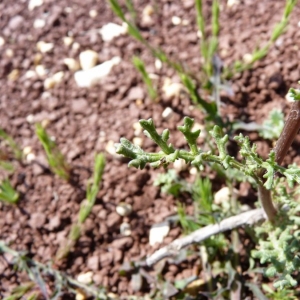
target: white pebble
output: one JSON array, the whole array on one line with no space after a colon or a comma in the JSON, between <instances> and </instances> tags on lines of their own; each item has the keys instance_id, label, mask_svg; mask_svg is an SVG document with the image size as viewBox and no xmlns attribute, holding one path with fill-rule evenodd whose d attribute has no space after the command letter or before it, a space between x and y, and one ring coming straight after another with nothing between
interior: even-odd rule
<instances>
[{"instance_id":1,"label":"white pebble","mask_svg":"<svg viewBox=\"0 0 300 300\"><path fill-rule=\"evenodd\" d=\"M131 227L129 223L123 222L120 226L120 233L124 236L130 236L132 232L131 229Z\"/></svg>"},{"instance_id":2,"label":"white pebble","mask_svg":"<svg viewBox=\"0 0 300 300\"><path fill-rule=\"evenodd\" d=\"M227 2L227 6L230 7L231 7L240 3L240 0L228 0Z\"/></svg>"},{"instance_id":3,"label":"white pebble","mask_svg":"<svg viewBox=\"0 0 300 300\"><path fill-rule=\"evenodd\" d=\"M26 71L25 76L25 78L29 79L32 78L36 77L36 75L37 75L35 71L31 70L27 70L29 71Z\"/></svg>"},{"instance_id":4,"label":"white pebble","mask_svg":"<svg viewBox=\"0 0 300 300\"><path fill-rule=\"evenodd\" d=\"M230 199L231 193L229 188L228 187L224 187L219 190L219 191L215 193L214 198L214 203L217 204L221 204L223 202L228 202Z\"/></svg>"},{"instance_id":5,"label":"white pebble","mask_svg":"<svg viewBox=\"0 0 300 300\"><path fill-rule=\"evenodd\" d=\"M2 47L5 43L5 42L4 38L0 36L0 47Z\"/></svg>"},{"instance_id":6,"label":"white pebble","mask_svg":"<svg viewBox=\"0 0 300 300\"><path fill-rule=\"evenodd\" d=\"M133 140L133 144L138 146L141 147L143 143L143 139L139 137L134 137Z\"/></svg>"},{"instance_id":7,"label":"white pebble","mask_svg":"<svg viewBox=\"0 0 300 300\"><path fill-rule=\"evenodd\" d=\"M124 202L120 202L116 208L116 211L120 216L125 217L129 215L132 211L132 206L129 204Z\"/></svg>"},{"instance_id":8,"label":"white pebble","mask_svg":"<svg viewBox=\"0 0 300 300\"><path fill-rule=\"evenodd\" d=\"M35 70L36 74L40 77L44 77L47 73L47 71L43 65L37 65L35 68Z\"/></svg>"},{"instance_id":9,"label":"white pebble","mask_svg":"<svg viewBox=\"0 0 300 300\"><path fill-rule=\"evenodd\" d=\"M75 59L71 58L65 58L63 61L66 66L67 66L70 71L76 71L80 68L79 64Z\"/></svg>"},{"instance_id":10,"label":"white pebble","mask_svg":"<svg viewBox=\"0 0 300 300\"><path fill-rule=\"evenodd\" d=\"M128 28L126 23L123 23L121 27L120 25L113 23L109 23L105 25L99 30L99 32L102 38L102 40L108 42L114 39L114 38L126 33Z\"/></svg>"},{"instance_id":11,"label":"white pebble","mask_svg":"<svg viewBox=\"0 0 300 300\"><path fill-rule=\"evenodd\" d=\"M157 243L162 243L164 238L167 236L170 230L170 227L169 222L161 222L163 223L156 224L151 227L149 234L149 243L152 247L153 246Z\"/></svg>"},{"instance_id":12,"label":"white pebble","mask_svg":"<svg viewBox=\"0 0 300 300\"><path fill-rule=\"evenodd\" d=\"M98 12L94 9L93 9L89 11L89 15L91 18L95 18L98 14Z\"/></svg>"},{"instance_id":13,"label":"white pebble","mask_svg":"<svg viewBox=\"0 0 300 300\"><path fill-rule=\"evenodd\" d=\"M92 68L97 64L98 60L98 53L92 50L88 50L81 52L79 55L79 59L81 67L84 70L88 70Z\"/></svg>"},{"instance_id":14,"label":"white pebble","mask_svg":"<svg viewBox=\"0 0 300 300\"><path fill-rule=\"evenodd\" d=\"M75 72L74 77L76 82L79 87L90 87L94 85L99 82L102 78L106 77L110 72L113 66L118 64L122 61L120 57L115 57L110 60L103 63L92 68L88 70L82 70Z\"/></svg>"},{"instance_id":15,"label":"white pebble","mask_svg":"<svg viewBox=\"0 0 300 300\"><path fill-rule=\"evenodd\" d=\"M180 172L186 169L187 166L184 160L182 159L177 159L173 164L174 169L179 173Z\"/></svg>"},{"instance_id":16,"label":"white pebble","mask_svg":"<svg viewBox=\"0 0 300 300\"><path fill-rule=\"evenodd\" d=\"M180 25L182 21L180 17L174 16L172 18L172 24L176 26L176 25Z\"/></svg>"},{"instance_id":17,"label":"white pebble","mask_svg":"<svg viewBox=\"0 0 300 300\"><path fill-rule=\"evenodd\" d=\"M63 42L65 46L69 46L74 42L74 38L73 37L65 36L67 37L63 37Z\"/></svg>"},{"instance_id":18,"label":"white pebble","mask_svg":"<svg viewBox=\"0 0 300 300\"><path fill-rule=\"evenodd\" d=\"M248 53L247 53L243 55L243 61L246 63L251 63L253 58L252 54Z\"/></svg>"},{"instance_id":19,"label":"white pebble","mask_svg":"<svg viewBox=\"0 0 300 300\"><path fill-rule=\"evenodd\" d=\"M105 150L110 154L114 156L116 156L116 150L114 144L115 146L115 142L111 140L109 140L106 145Z\"/></svg>"},{"instance_id":20,"label":"white pebble","mask_svg":"<svg viewBox=\"0 0 300 300\"><path fill-rule=\"evenodd\" d=\"M143 129L140 124L139 122L135 122L133 125L134 133L135 136L137 136L141 134L143 130Z\"/></svg>"},{"instance_id":21,"label":"white pebble","mask_svg":"<svg viewBox=\"0 0 300 300\"><path fill-rule=\"evenodd\" d=\"M172 116L173 112L172 108L169 107L165 108L165 109L162 114L162 117L166 119Z\"/></svg>"},{"instance_id":22,"label":"white pebble","mask_svg":"<svg viewBox=\"0 0 300 300\"><path fill-rule=\"evenodd\" d=\"M28 9L31 11L36 7L38 7L42 5L43 4L43 0L30 0L28 5Z\"/></svg>"},{"instance_id":23,"label":"white pebble","mask_svg":"<svg viewBox=\"0 0 300 300\"><path fill-rule=\"evenodd\" d=\"M52 43L47 43L43 41L39 41L37 44L37 48L40 52L45 53L49 52L54 48L54 44Z\"/></svg>"},{"instance_id":24,"label":"white pebble","mask_svg":"<svg viewBox=\"0 0 300 300\"><path fill-rule=\"evenodd\" d=\"M77 277L77 281L84 284L90 284L92 282L93 272L89 271L85 273L80 273Z\"/></svg>"},{"instance_id":25,"label":"white pebble","mask_svg":"<svg viewBox=\"0 0 300 300\"><path fill-rule=\"evenodd\" d=\"M46 25L46 21L43 19L36 19L33 24L33 26L35 29L42 28Z\"/></svg>"},{"instance_id":26,"label":"white pebble","mask_svg":"<svg viewBox=\"0 0 300 300\"><path fill-rule=\"evenodd\" d=\"M155 67L158 71L159 70L162 68L162 64L161 60L157 59L155 59Z\"/></svg>"},{"instance_id":27,"label":"white pebble","mask_svg":"<svg viewBox=\"0 0 300 300\"><path fill-rule=\"evenodd\" d=\"M31 114L30 114L26 117L26 121L31 124L34 122L34 116Z\"/></svg>"}]
</instances>

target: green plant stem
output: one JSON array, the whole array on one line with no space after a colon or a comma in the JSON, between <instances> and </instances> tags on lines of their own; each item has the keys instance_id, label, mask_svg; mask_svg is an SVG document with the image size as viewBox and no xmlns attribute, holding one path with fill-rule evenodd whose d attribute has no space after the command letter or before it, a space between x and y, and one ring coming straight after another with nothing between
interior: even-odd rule
<instances>
[{"instance_id":1,"label":"green plant stem","mask_svg":"<svg viewBox=\"0 0 300 300\"><path fill-rule=\"evenodd\" d=\"M288 151L298 132L300 128L300 101L295 101L293 104L287 120L277 142L274 150L275 152L275 160L277 164L281 164ZM259 184L258 189L259 198L264 209L270 221L274 221L277 211L273 204L270 190L267 190L263 185ZM263 173L264 172L260 172L259 176L262 180Z\"/></svg>"}]
</instances>

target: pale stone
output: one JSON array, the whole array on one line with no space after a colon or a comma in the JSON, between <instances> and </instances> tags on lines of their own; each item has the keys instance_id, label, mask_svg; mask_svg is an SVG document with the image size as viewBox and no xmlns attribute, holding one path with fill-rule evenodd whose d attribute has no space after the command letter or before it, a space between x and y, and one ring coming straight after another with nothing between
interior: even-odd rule
<instances>
[{"instance_id":1,"label":"pale stone","mask_svg":"<svg viewBox=\"0 0 300 300\"><path fill-rule=\"evenodd\" d=\"M43 19L36 19L33 24L33 26L35 29L42 28L46 25L46 21Z\"/></svg>"},{"instance_id":2,"label":"pale stone","mask_svg":"<svg viewBox=\"0 0 300 300\"><path fill-rule=\"evenodd\" d=\"M72 46L72 50L76 51L77 50L80 48L80 44L76 42L74 42Z\"/></svg>"},{"instance_id":3,"label":"pale stone","mask_svg":"<svg viewBox=\"0 0 300 300\"><path fill-rule=\"evenodd\" d=\"M196 167L192 167L189 172L191 175L197 175L198 173L198 171Z\"/></svg>"},{"instance_id":4,"label":"pale stone","mask_svg":"<svg viewBox=\"0 0 300 300\"><path fill-rule=\"evenodd\" d=\"M47 71L43 65L37 65L35 68L35 70L36 74L40 77L44 77L47 73Z\"/></svg>"},{"instance_id":5,"label":"pale stone","mask_svg":"<svg viewBox=\"0 0 300 300\"><path fill-rule=\"evenodd\" d=\"M26 121L31 124L34 122L34 116L31 114L30 114L26 117Z\"/></svg>"},{"instance_id":6,"label":"pale stone","mask_svg":"<svg viewBox=\"0 0 300 300\"><path fill-rule=\"evenodd\" d=\"M139 122L135 122L133 125L134 133L135 136L137 136L141 134L143 130L143 129L140 124Z\"/></svg>"},{"instance_id":7,"label":"pale stone","mask_svg":"<svg viewBox=\"0 0 300 300\"><path fill-rule=\"evenodd\" d=\"M168 99L173 97L175 96L179 96L182 90L183 91L184 89L182 83L172 82L170 78L165 78L163 86L163 88L162 88L165 95Z\"/></svg>"},{"instance_id":8,"label":"pale stone","mask_svg":"<svg viewBox=\"0 0 300 300\"><path fill-rule=\"evenodd\" d=\"M62 71L56 73L50 77L45 79L44 84L44 88L47 90L52 88L57 84L61 82L64 76L64 72Z\"/></svg>"},{"instance_id":9,"label":"pale stone","mask_svg":"<svg viewBox=\"0 0 300 300\"><path fill-rule=\"evenodd\" d=\"M74 59L72 58L65 58L63 61L66 66L67 66L70 71L76 71L80 69L79 63Z\"/></svg>"},{"instance_id":10,"label":"pale stone","mask_svg":"<svg viewBox=\"0 0 300 300\"><path fill-rule=\"evenodd\" d=\"M173 25L176 25L174 26L179 25L180 25L182 21L180 17L174 16L173 16L171 20Z\"/></svg>"},{"instance_id":11,"label":"pale stone","mask_svg":"<svg viewBox=\"0 0 300 300\"><path fill-rule=\"evenodd\" d=\"M155 67L158 71L159 70L162 68L162 64L161 60L157 59L155 59Z\"/></svg>"},{"instance_id":12,"label":"pale stone","mask_svg":"<svg viewBox=\"0 0 300 300\"><path fill-rule=\"evenodd\" d=\"M81 52L79 55L79 59L82 70L88 70L92 68L97 64L98 60L98 53L92 50L88 50Z\"/></svg>"},{"instance_id":13,"label":"pale stone","mask_svg":"<svg viewBox=\"0 0 300 300\"><path fill-rule=\"evenodd\" d=\"M7 75L9 76L7 76L10 81L16 81L18 78L20 73L18 69L14 69Z\"/></svg>"},{"instance_id":14,"label":"pale stone","mask_svg":"<svg viewBox=\"0 0 300 300\"><path fill-rule=\"evenodd\" d=\"M152 5L148 4L149 5L146 5L142 12L143 16L149 16L153 15L154 11L154 9Z\"/></svg>"},{"instance_id":15,"label":"pale stone","mask_svg":"<svg viewBox=\"0 0 300 300\"><path fill-rule=\"evenodd\" d=\"M182 21L182 25L185 26L189 25L190 23L190 21L186 19L183 19Z\"/></svg>"},{"instance_id":16,"label":"pale stone","mask_svg":"<svg viewBox=\"0 0 300 300\"><path fill-rule=\"evenodd\" d=\"M73 12L73 8L69 6L68 6L66 7L65 7L64 11L69 14Z\"/></svg>"},{"instance_id":17,"label":"pale stone","mask_svg":"<svg viewBox=\"0 0 300 300\"><path fill-rule=\"evenodd\" d=\"M133 144L138 146L141 147L143 143L143 139L139 137L134 137L133 140Z\"/></svg>"},{"instance_id":18,"label":"pale stone","mask_svg":"<svg viewBox=\"0 0 300 300\"><path fill-rule=\"evenodd\" d=\"M164 238L167 236L170 230L170 227L169 222L161 222L163 223L156 224L151 227L149 234L149 243L152 247L153 246L157 243L162 243Z\"/></svg>"},{"instance_id":19,"label":"pale stone","mask_svg":"<svg viewBox=\"0 0 300 300\"><path fill-rule=\"evenodd\" d=\"M300 20L297 24L298 27L300 27Z\"/></svg>"},{"instance_id":20,"label":"pale stone","mask_svg":"<svg viewBox=\"0 0 300 300\"><path fill-rule=\"evenodd\" d=\"M92 282L93 272L89 271L85 273L80 273L77 277L77 281L84 284L90 284Z\"/></svg>"},{"instance_id":21,"label":"pale stone","mask_svg":"<svg viewBox=\"0 0 300 300\"><path fill-rule=\"evenodd\" d=\"M172 108L168 107L166 107L162 114L162 117L166 119L170 118L172 116L173 112Z\"/></svg>"},{"instance_id":22,"label":"pale stone","mask_svg":"<svg viewBox=\"0 0 300 300\"><path fill-rule=\"evenodd\" d=\"M36 158L35 154L34 153L30 153L26 156L26 160L28 164L29 163L33 162Z\"/></svg>"},{"instance_id":23,"label":"pale stone","mask_svg":"<svg viewBox=\"0 0 300 300\"><path fill-rule=\"evenodd\" d=\"M108 42L121 35L127 33L127 24L125 23L121 24L123 25L121 26L117 24L113 23L110 22L102 27L99 31L100 34L102 38L102 40Z\"/></svg>"},{"instance_id":24,"label":"pale stone","mask_svg":"<svg viewBox=\"0 0 300 300\"><path fill-rule=\"evenodd\" d=\"M63 79L64 75L64 72L62 71L60 71L56 73L52 76L56 83L60 83Z\"/></svg>"},{"instance_id":25,"label":"pale stone","mask_svg":"<svg viewBox=\"0 0 300 300\"><path fill-rule=\"evenodd\" d=\"M230 7L231 7L240 3L240 0L228 0L227 2L227 6Z\"/></svg>"},{"instance_id":26,"label":"pale stone","mask_svg":"<svg viewBox=\"0 0 300 300\"><path fill-rule=\"evenodd\" d=\"M120 226L120 231L121 235L126 236L130 236L131 234L132 233L130 224L126 222L123 222Z\"/></svg>"},{"instance_id":27,"label":"pale stone","mask_svg":"<svg viewBox=\"0 0 300 300\"><path fill-rule=\"evenodd\" d=\"M76 83L79 87L90 87L94 85L99 82L102 78L106 77L110 72L113 66L118 64L122 61L120 57L114 57L114 58L92 68L88 70L82 70L75 72L74 76Z\"/></svg>"},{"instance_id":28,"label":"pale stone","mask_svg":"<svg viewBox=\"0 0 300 300\"><path fill-rule=\"evenodd\" d=\"M173 167L178 173L186 169L187 165L184 160L185 159L176 159L174 163L173 162Z\"/></svg>"},{"instance_id":29,"label":"pale stone","mask_svg":"<svg viewBox=\"0 0 300 300\"><path fill-rule=\"evenodd\" d=\"M43 57L44 56L40 53L36 53L34 56L34 57L33 61L35 66L39 65L40 64Z\"/></svg>"},{"instance_id":30,"label":"pale stone","mask_svg":"<svg viewBox=\"0 0 300 300\"><path fill-rule=\"evenodd\" d=\"M109 140L106 145L105 150L110 154L114 156L116 156L116 150L114 144L115 144L114 141L110 140Z\"/></svg>"},{"instance_id":31,"label":"pale stone","mask_svg":"<svg viewBox=\"0 0 300 300\"><path fill-rule=\"evenodd\" d=\"M243 55L243 61L246 63L251 63L253 58L252 54L248 53L247 53Z\"/></svg>"},{"instance_id":32,"label":"pale stone","mask_svg":"<svg viewBox=\"0 0 300 300\"><path fill-rule=\"evenodd\" d=\"M217 204L221 204L223 202L228 202L230 200L231 194L230 189L228 187L224 187L219 190L219 191L215 193L214 198L214 203Z\"/></svg>"},{"instance_id":33,"label":"pale stone","mask_svg":"<svg viewBox=\"0 0 300 300\"><path fill-rule=\"evenodd\" d=\"M65 36L67 37L63 37L63 42L65 46L69 46L74 42L74 38L73 37Z\"/></svg>"},{"instance_id":34,"label":"pale stone","mask_svg":"<svg viewBox=\"0 0 300 300\"><path fill-rule=\"evenodd\" d=\"M129 204L124 202L120 202L117 206L116 208L116 212L121 216L125 217L129 215L132 211L132 206Z\"/></svg>"},{"instance_id":35,"label":"pale stone","mask_svg":"<svg viewBox=\"0 0 300 300\"><path fill-rule=\"evenodd\" d=\"M32 147L28 146L27 146L23 148L23 154L25 157L30 153L32 152Z\"/></svg>"},{"instance_id":36,"label":"pale stone","mask_svg":"<svg viewBox=\"0 0 300 300\"><path fill-rule=\"evenodd\" d=\"M9 48L10 49L6 49L5 54L8 58L12 58L14 55L14 51L13 50Z\"/></svg>"},{"instance_id":37,"label":"pale stone","mask_svg":"<svg viewBox=\"0 0 300 300\"><path fill-rule=\"evenodd\" d=\"M43 41L39 41L37 44L37 48L40 52L45 53L49 52L54 48L54 44L52 43L47 43Z\"/></svg>"},{"instance_id":38,"label":"pale stone","mask_svg":"<svg viewBox=\"0 0 300 300\"><path fill-rule=\"evenodd\" d=\"M38 7L42 5L44 1L42 0L30 0L28 5L28 9L31 11L36 7Z\"/></svg>"},{"instance_id":39,"label":"pale stone","mask_svg":"<svg viewBox=\"0 0 300 300\"><path fill-rule=\"evenodd\" d=\"M88 297L82 289L76 289L76 291L75 300L86 300Z\"/></svg>"},{"instance_id":40,"label":"pale stone","mask_svg":"<svg viewBox=\"0 0 300 300\"><path fill-rule=\"evenodd\" d=\"M26 78L28 79L36 77L37 73L36 72L32 70L28 70L27 72L26 70L25 77Z\"/></svg>"},{"instance_id":41,"label":"pale stone","mask_svg":"<svg viewBox=\"0 0 300 300\"><path fill-rule=\"evenodd\" d=\"M94 9L93 9L89 11L89 15L91 18L95 18L98 14L98 12Z\"/></svg>"},{"instance_id":42,"label":"pale stone","mask_svg":"<svg viewBox=\"0 0 300 300\"><path fill-rule=\"evenodd\" d=\"M202 39L202 33L199 29L197 32L197 37L200 39Z\"/></svg>"},{"instance_id":43,"label":"pale stone","mask_svg":"<svg viewBox=\"0 0 300 300\"><path fill-rule=\"evenodd\" d=\"M5 42L4 38L0 36L0 47L2 47L5 43Z\"/></svg>"}]
</instances>

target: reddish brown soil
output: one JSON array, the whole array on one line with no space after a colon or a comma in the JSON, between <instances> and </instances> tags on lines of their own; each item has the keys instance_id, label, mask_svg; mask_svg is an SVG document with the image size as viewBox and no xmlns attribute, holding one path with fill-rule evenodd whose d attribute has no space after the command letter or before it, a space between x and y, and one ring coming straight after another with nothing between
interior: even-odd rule
<instances>
[{"instance_id":1,"label":"reddish brown soil","mask_svg":"<svg viewBox=\"0 0 300 300\"><path fill-rule=\"evenodd\" d=\"M171 129L171 141L178 147L183 147L185 143L181 135L174 131L185 115L194 117L198 123L203 123L203 113L196 109L191 109L191 103L187 95L168 100L161 94L158 103L153 103L148 97L144 84L132 65L131 56L138 53L146 63L148 71L158 74L160 87L165 76L178 80L174 71L166 67L157 72L154 67L154 60L144 48L127 35L118 37L111 42L103 42L96 30L111 21L119 23L104 0L96 1L49 1L29 12L27 2L3 0L0 4L0 34L6 42L0 48L0 127L12 136L22 148L30 146L41 164L46 164L44 152L34 132L34 125L27 121L29 115L33 115L34 122L49 120L47 130L53 136L73 169L73 184L67 183L41 168L38 164L16 165L16 170L10 178L14 186L23 196L16 207L0 204L0 238L17 250L27 250L33 259L45 263L54 258L56 252L67 236L73 222L77 219L80 203L84 199L87 180L91 175L95 153L105 152L107 161L101 189L95 206L85 224L84 232L67 259L58 265L60 269L75 277L82 272L92 270L94 283L124 297L134 293L128 278L119 276L118 271L123 262L137 261L154 251L147 243L150 225L163 221L167 217L175 214L176 199L160 193L159 189L153 186L154 177L161 171L128 169L126 160L108 154L104 149L109 141L118 142L122 135L131 141L134 136L133 124L142 118L153 118L159 130L166 128ZM298 63L300 59L299 44L300 31L297 25L300 8L299 4L293 13L288 31L276 42L265 59L255 64L253 70L236 75L232 82L235 96L223 98L222 115L234 120L263 122L271 109L277 107L287 113L289 105L284 98L290 86L296 87L300 76ZM281 17L284 1L244 1L229 9L224 2L221 14L220 54L225 64L231 63L267 40L274 25ZM161 45L166 52L188 64L191 70L197 72L201 63L197 41L194 6L192 0L180 1L159 1L152 24L140 24L144 35L152 43ZM92 49L99 53L99 61L103 62L117 55L123 59L102 84L89 89L77 88L73 75L64 65L62 60L67 57L78 58L79 53L86 49ZM42 55L41 62L49 71L49 75L62 71L66 72L63 82L48 91L44 91L43 78L24 78L27 70L34 70L37 53L36 43L41 40L54 43L54 50ZM13 287L29 279L17 274L5 260L0 258L0 296L8 295ZM164 268L163 272L169 280L185 278L195 273L200 261L194 257L185 261L179 266L171 265ZM129 217L121 218L114 209L122 200L133 205L133 212ZM259 154L266 155L273 144L261 140L256 133L250 133L251 140L258 142ZM70 34L80 46L77 51L64 45L62 38ZM133 234L128 237L121 236L119 226L124 221L130 222ZM173 26L170 18L175 15L190 21L188 26ZM284 163L297 161L299 138ZM36 18L46 18L45 28L33 29L33 23ZM170 119L162 119L162 111L169 106L175 111ZM165 241L169 242L180 235L180 229L174 227ZM141 134L144 149L154 150L153 144ZM17 80L9 80L8 76L15 69L20 70ZM139 14L149 1L136 1ZM99 13L94 19L89 16L90 9L94 9ZM241 186L241 196L247 195ZM142 98L142 102L136 101L136 96ZM148 288L138 293L144 294Z\"/></svg>"}]
</instances>

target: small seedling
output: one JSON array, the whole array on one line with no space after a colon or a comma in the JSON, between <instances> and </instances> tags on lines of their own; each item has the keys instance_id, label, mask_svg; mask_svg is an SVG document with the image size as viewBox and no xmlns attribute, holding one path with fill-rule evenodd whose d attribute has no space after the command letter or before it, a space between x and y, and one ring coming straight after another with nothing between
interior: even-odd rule
<instances>
[{"instance_id":1,"label":"small seedling","mask_svg":"<svg viewBox=\"0 0 300 300\"><path fill-rule=\"evenodd\" d=\"M159 135L152 120L139 120L146 136L151 139L163 150L156 153L149 153L122 137L121 143L116 145L116 152L130 158L129 166L142 169L149 163L152 167L168 166L177 159L182 159L201 170L205 164L218 164L225 169L231 168L236 169L245 175L251 177L257 187L259 200L269 222L256 227L260 246L259 250L253 251L253 255L263 263L269 262L271 265L265 270L265 275L269 277L277 276L274 286L280 289L289 286L295 286L298 282L292 277L300 266L300 260L297 255L300 250L299 236L300 232L300 219L297 215L300 210L300 206L286 190L286 185L293 186L294 182L300 184L300 169L293 165L284 168L280 165L300 128L300 100L300 91L290 90L295 100L293 106L275 147L269 154L268 159L264 160L257 153L255 144L251 145L249 139L241 134L234 138L240 147L241 162L229 155L226 146L229 139L217 125L209 132L218 149L218 156L210 151L205 152L197 146L197 139L200 134L200 130L192 131L194 121L188 117L184 117L184 125L177 128L184 136L191 151L183 149L175 149L173 145L168 143L169 131L165 130ZM211 207L210 200L201 204L205 207ZM282 174L282 179L276 178L274 174Z\"/></svg>"},{"instance_id":2,"label":"small seedling","mask_svg":"<svg viewBox=\"0 0 300 300\"><path fill-rule=\"evenodd\" d=\"M153 85L152 81L147 71L143 62L139 57L135 56L134 56L132 60L135 67L139 72L141 75L143 80L147 87L148 91L149 94L152 100L154 100L157 98L157 94L156 90L153 86Z\"/></svg>"},{"instance_id":3,"label":"small seedling","mask_svg":"<svg viewBox=\"0 0 300 300\"><path fill-rule=\"evenodd\" d=\"M64 157L58 148L56 144L50 137L45 130L42 125L38 124L36 124L36 133L46 153L49 165L51 170L61 178L68 181L70 178L70 168L68 164L66 162Z\"/></svg>"},{"instance_id":4,"label":"small seedling","mask_svg":"<svg viewBox=\"0 0 300 300\"><path fill-rule=\"evenodd\" d=\"M14 155L14 158L21 162L22 158L22 151L18 145L11 136L7 134L4 130L0 128L0 139L2 139L7 142L7 143L12 150Z\"/></svg>"},{"instance_id":5,"label":"small seedling","mask_svg":"<svg viewBox=\"0 0 300 300\"><path fill-rule=\"evenodd\" d=\"M99 191L104 170L105 166L105 159L104 155L100 153L96 155L95 159L94 168L94 172L93 176L87 186L86 198L81 204L81 205L78 217L78 221L72 225L66 244L62 245L58 251L56 257L58 261L66 257L69 253L71 249L75 244L80 237L83 225L85 221L89 215L95 203L97 195Z\"/></svg>"},{"instance_id":6,"label":"small seedling","mask_svg":"<svg viewBox=\"0 0 300 300\"><path fill-rule=\"evenodd\" d=\"M11 186L10 180L6 179L2 181L0 185L0 200L6 203L11 204L15 204L18 202L20 194Z\"/></svg>"}]
</instances>

